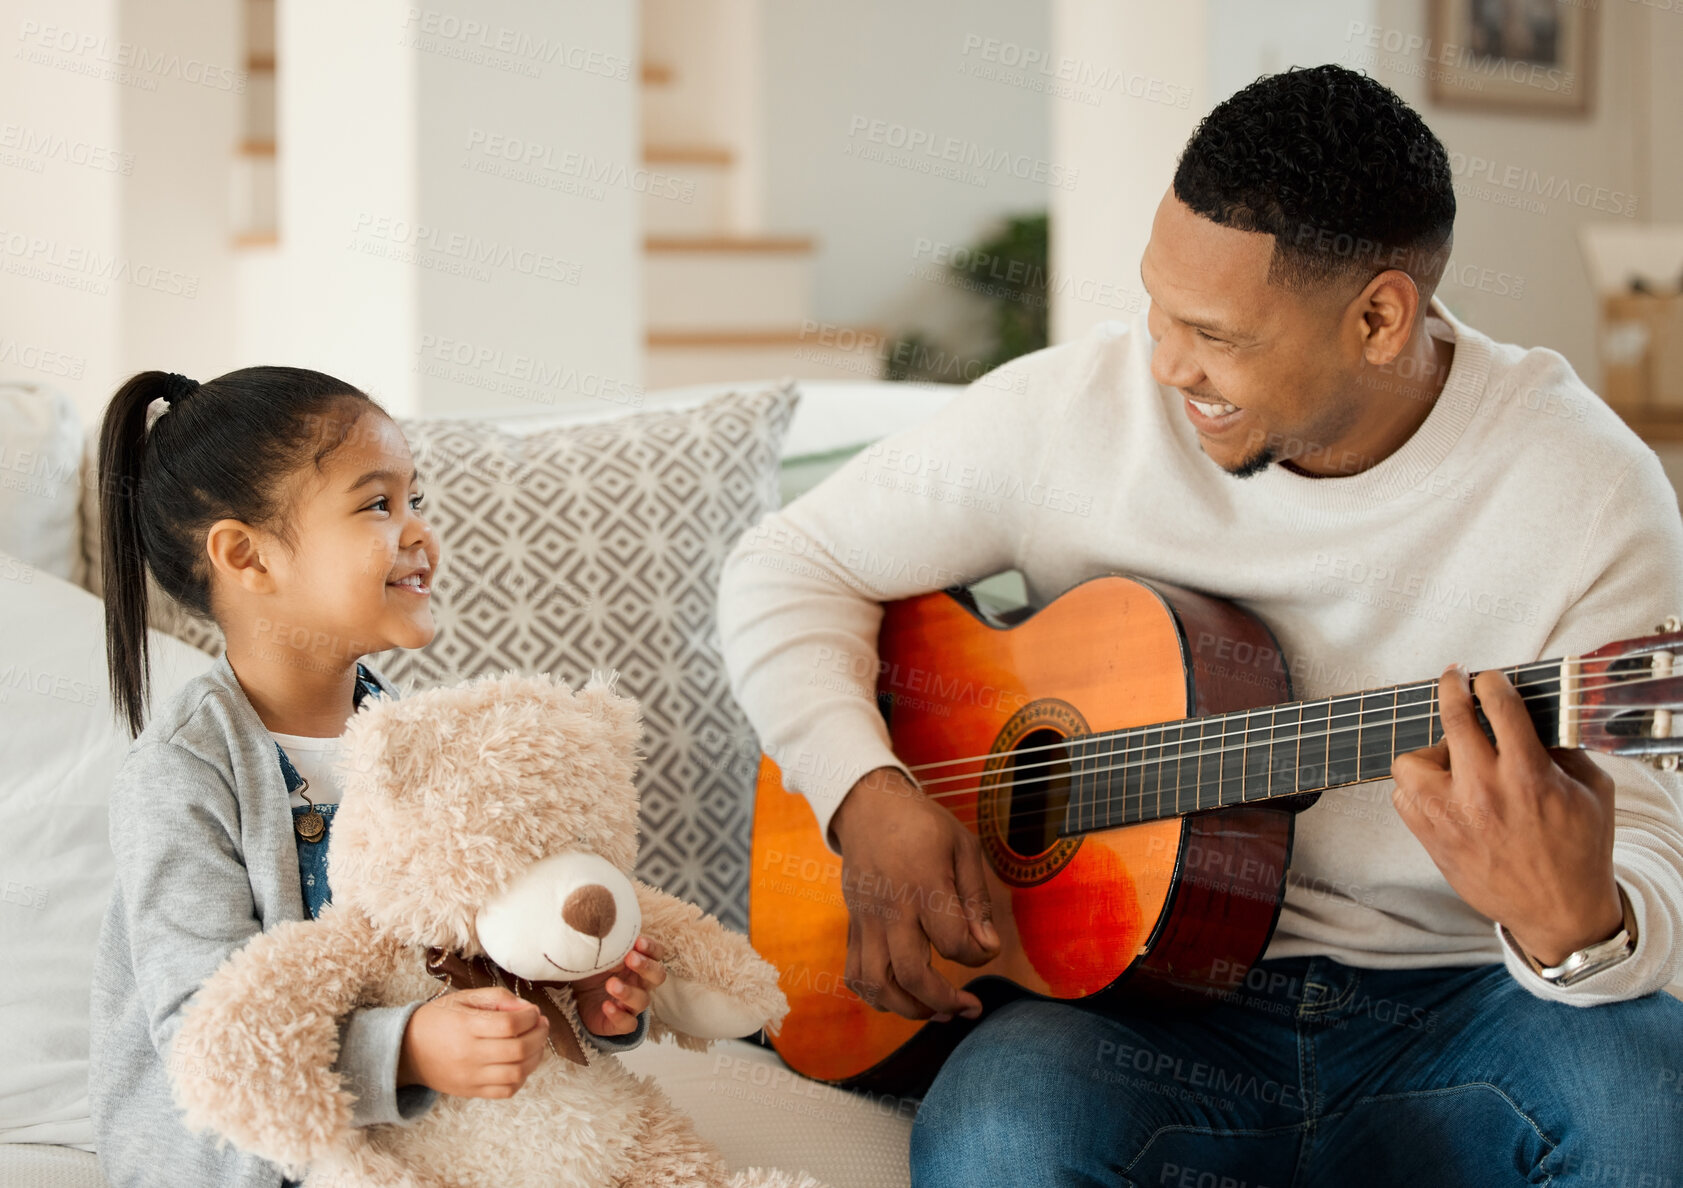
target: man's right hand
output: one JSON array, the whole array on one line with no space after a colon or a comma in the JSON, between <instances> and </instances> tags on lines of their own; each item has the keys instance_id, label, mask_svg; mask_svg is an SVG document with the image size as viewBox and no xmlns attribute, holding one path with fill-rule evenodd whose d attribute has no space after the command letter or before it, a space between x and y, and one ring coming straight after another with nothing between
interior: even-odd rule
<instances>
[{"instance_id":1,"label":"man's right hand","mask_svg":"<svg viewBox=\"0 0 1683 1188\"><path fill-rule=\"evenodd\" d=\"M843 892L850 914L845 984L870 1005L912 1018L950 1019L955 1013L977 1018L982 1004L973 994L957 989L932 968L930 949L967 965L981 965L999 954L1000 940L991 918L984 859L978 839L895 768L881 767L866 774L852 787L831 818L831 827L843 857Z\"/></svg>"}]
</instances>

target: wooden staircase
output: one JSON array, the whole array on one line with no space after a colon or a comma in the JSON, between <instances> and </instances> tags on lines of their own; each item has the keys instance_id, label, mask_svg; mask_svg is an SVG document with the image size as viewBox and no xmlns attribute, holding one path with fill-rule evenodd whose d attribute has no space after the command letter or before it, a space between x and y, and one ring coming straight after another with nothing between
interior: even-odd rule
<instances>
[{"instance_id":1,"label":"wooden staircase","mask_svg":"<svg viewBox=\"0 0 1683 1188\"><path fill-rule=\"evenodd\" d=\"M243 0L246 83L241 144L237 146L231 196L236 248L273 247L278 241L276 146L275 0Z\"/></svg>"},{"instance_id":2,"label":"wooden staircase","mask_svg":"<svg viewBox=\"0 0 1683 1188\"><path fill-rule=\"evenodd\" d=\"M644 192L645 386L651 389L721 381L795 377L877 379L882 369L878 353L859 344L881 344L882 334L820 326L812 317L815 241L810 235L772 234L757 223L752 179L744 173L745 150L753 146L753 63L742 61L746 47L757 43L753 30L732 27L754 18L756 6L727 0L642 0L642 158L652 180Z\"/></svg>"}]
</instances>

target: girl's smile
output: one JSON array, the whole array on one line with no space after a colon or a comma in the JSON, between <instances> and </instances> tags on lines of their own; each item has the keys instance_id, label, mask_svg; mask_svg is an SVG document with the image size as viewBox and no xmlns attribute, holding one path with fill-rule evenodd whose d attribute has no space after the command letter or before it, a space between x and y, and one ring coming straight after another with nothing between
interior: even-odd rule
<instances>
[{"instance_id":1,"label":"girl's smile","mask_svg":"<svg viewBox=\"0 0 1683 1188\"><path fill-rule=\"evenodd\" d=\"M426 583L432 567L426 565L413 569L386 584L390 587L424 597L430 595L432 588Z\"/></svg>"}]
</instances>

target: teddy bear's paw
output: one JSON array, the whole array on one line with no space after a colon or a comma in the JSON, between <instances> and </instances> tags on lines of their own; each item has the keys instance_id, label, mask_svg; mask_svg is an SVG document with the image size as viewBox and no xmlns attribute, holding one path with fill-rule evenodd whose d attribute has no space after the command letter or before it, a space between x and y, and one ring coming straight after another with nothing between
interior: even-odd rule
<instances>
[{"instance_id":1,"label":"teddy bear's paw","mask_svg":"<svg viewBox=\"0 0 1683 1188\"><path fill-rule=\"evenodd\" d=\"M674 1032L700 1039L732 1039L750 1035L764 1026L767 1020L763 1012L716 988L674 976L668 976L667 980L651 992L653 1010L661 1023Z\"/></svg>"},{"instance_id":2,"label":"teddy bear's paw","mask_svg":"<svg viewBox=\"0 0 1683 1188\"><path fill-rule=\"evenodd\" d=\"M826 1188L821 1182L803 1172L791 1173L775 1169L748 1168L735 1173L729 1182L731 1188Z\"/></svg>"}]
</instances>

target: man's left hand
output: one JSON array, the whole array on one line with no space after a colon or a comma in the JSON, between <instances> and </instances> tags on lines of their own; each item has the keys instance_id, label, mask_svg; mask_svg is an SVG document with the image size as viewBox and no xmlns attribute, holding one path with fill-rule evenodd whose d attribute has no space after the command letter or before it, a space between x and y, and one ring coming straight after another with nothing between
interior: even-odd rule
<instances>
[{"instance_id":1,"label":"man's left hand","mask_svg":"<svg viewBox=\"0 0 1683 1188\"><path fill-rule=\"evenodd\" d=\"M1473 690L1464 671L1454 665L1439 678L1438 703L1445 736L1438 744L1396 757L1392 767L1395 807L1453 888L1471 907L1504 925L1522 949L1544 965L1555 965L1575 951L1615 935L1623 923L1623 912L1613 868L1614 781L1580 750L1544 747L1518 693L1500 669L1477 674L1476 694L1496 737L1493 747L1475 717Z\"/></svg>"}]
</instances>

